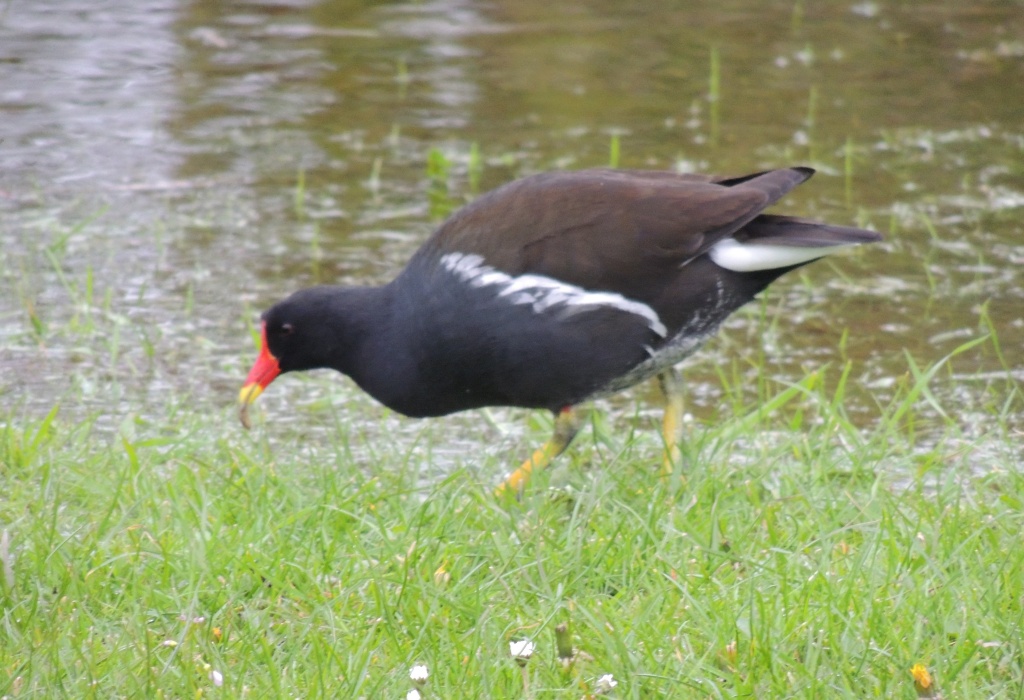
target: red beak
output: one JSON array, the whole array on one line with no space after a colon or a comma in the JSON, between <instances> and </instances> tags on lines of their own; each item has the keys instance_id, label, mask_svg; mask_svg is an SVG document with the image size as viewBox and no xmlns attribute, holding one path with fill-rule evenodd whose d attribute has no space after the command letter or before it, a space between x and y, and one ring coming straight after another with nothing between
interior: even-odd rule
<instances>
[{"instance_id":1,"label":"red beak","mask_svg":"<svg viewBox=\"0 0 1024 700\"><path fill-rule=\"evenodd\" d=\"M264 322L261 328L261 350L239 394L239 417L243 426L248 429L251 425L248 416L248 407L281 372L278 361L269 350L266 335L266 327Z\"/></svg>"}]
</instances>

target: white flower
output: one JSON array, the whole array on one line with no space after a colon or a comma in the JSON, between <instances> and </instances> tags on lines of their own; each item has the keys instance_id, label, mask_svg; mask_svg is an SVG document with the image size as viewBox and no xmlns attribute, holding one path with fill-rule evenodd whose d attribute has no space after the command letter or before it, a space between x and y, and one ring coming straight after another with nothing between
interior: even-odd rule
<instances>
[{"instance_id":1,"label":"white flower","mask_svg":"<svg viewBox=\"0 0 1024 700\"><path fill-rule=\"evenodd\" d=\"M536 645L532 641L526 640L510 641L510 654L515 660L521 664L525 664L530 658L534 652Z\"/></svg>"},{"instance_id":2,"label":"white flower","mask_svg":"<svg viewBox=\"0 0 1024 700\"><path fill-rule=\"evenodd\" d=\"M612 674L606 674L599 677L595 685L595 694L606 694L611 692L618 684L616 680L614 679Z\"/></svg>"},{"instance_id":3,"label":"white flower","mask_svg":"<svg viewBox=\"0 0 1024 700\"><path fill-rule=\"evenodd\" d=\"M417 689L413 688L408 692L406 696L406 700L421 700L422 697L420 693Z\"/></svg>"},{"instance_id":4,"label":"white flower","mask_svg":"<svg viewBox=\"0 0 1024 700\"><path fill-rule=\"evenodd\" d=\"M215 669L210 671L209 677L214 686L219 687L223 685L223 674Z\"/></svg>"},{"instance_id":5,"label":"white flower","mask_svg":"<svg viewBox=\"0 0 1024 700\"><path fill-rule=\"evenodd\" d=\"M418 685L424 685L428 679L429 675L428 667L424 664L417 664L412 666L409 672L410 681Z\"/></svg>"}]
</instances>

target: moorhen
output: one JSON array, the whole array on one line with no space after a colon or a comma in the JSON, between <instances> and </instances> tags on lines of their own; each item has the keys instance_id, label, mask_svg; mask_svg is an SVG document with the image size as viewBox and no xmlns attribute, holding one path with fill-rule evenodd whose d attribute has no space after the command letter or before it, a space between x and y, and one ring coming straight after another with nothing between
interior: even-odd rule
<instances>
[{"instance_id":1,"label":"moorhen","mask_svg":"<svg viewBox=\"0 0 1024 700\"><path fill-rule=\"evenodd\" d=\"M667 468L677 459L682 408L681 383L674 366L699 348L730 314L784 273L836 251L882 238L875 232L762 212L815 172L808 167L794 167L729 178L668 172L601 169L543 173L514 181L478 198L440 225L392 282L378 287L319 286L298 291L262 314L262 349L240 393L240 418L248 428L247 408L280 373L330 367L344 373L384 405L407 416L426 417L493 405L548 409L555 414L554 436L502 482L498 490L520 491L533 469L544 467L567 447L580 427L575 406L657 376L668 399L663 424Z\"/></svg>"}]
</instances>

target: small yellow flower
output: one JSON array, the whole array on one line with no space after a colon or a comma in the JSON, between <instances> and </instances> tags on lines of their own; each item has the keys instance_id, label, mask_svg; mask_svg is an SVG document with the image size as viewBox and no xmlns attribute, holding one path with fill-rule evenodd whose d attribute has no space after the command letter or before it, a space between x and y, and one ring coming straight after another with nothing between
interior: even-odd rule
<instances>
[{"instance_id":1,"label":"small yellow flower","mask_svg":"<svg viewBox=\"0 0 1024 700\"><path fill-rule=\"evenodd\" d=\"M933 680L928 670L923 664L917 663L911 667L910 672L914 680L915 689L919 697L926 698L934 697L935 690Z\"/></svg>"}]
</instances>

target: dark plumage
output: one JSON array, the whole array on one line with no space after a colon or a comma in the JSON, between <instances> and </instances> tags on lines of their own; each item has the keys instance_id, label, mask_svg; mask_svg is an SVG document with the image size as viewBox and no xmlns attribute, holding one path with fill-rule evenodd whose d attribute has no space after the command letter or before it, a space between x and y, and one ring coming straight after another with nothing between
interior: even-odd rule
<instances>
[{"instance_id":1,"label":"dark plumage","mask_svg":"<svg viewBox=\"0 0 1024 700\"><path fill-rule=\"evenodd\" d=\"M728 315L784 273L841 248L879 240L878 233L761 212L814 173L810 168L789 168L734 178L604 169L543 173L507 184L458 211L436 230L393 281L381 287L319 287L298 291L263 314L263 349L241 393L243 423L246 408L279 373L329 367L344 373L385 405L408 416L435 416L493 404L548 409L558 416L555 437L505 482L518 488L534 467L543 466L570 442L577 426L572 407L595 396L620 390L657 374L670 398L664 427L671 462L681 408L673 366L700 347Z\"/></svg>"}]
</instances>

